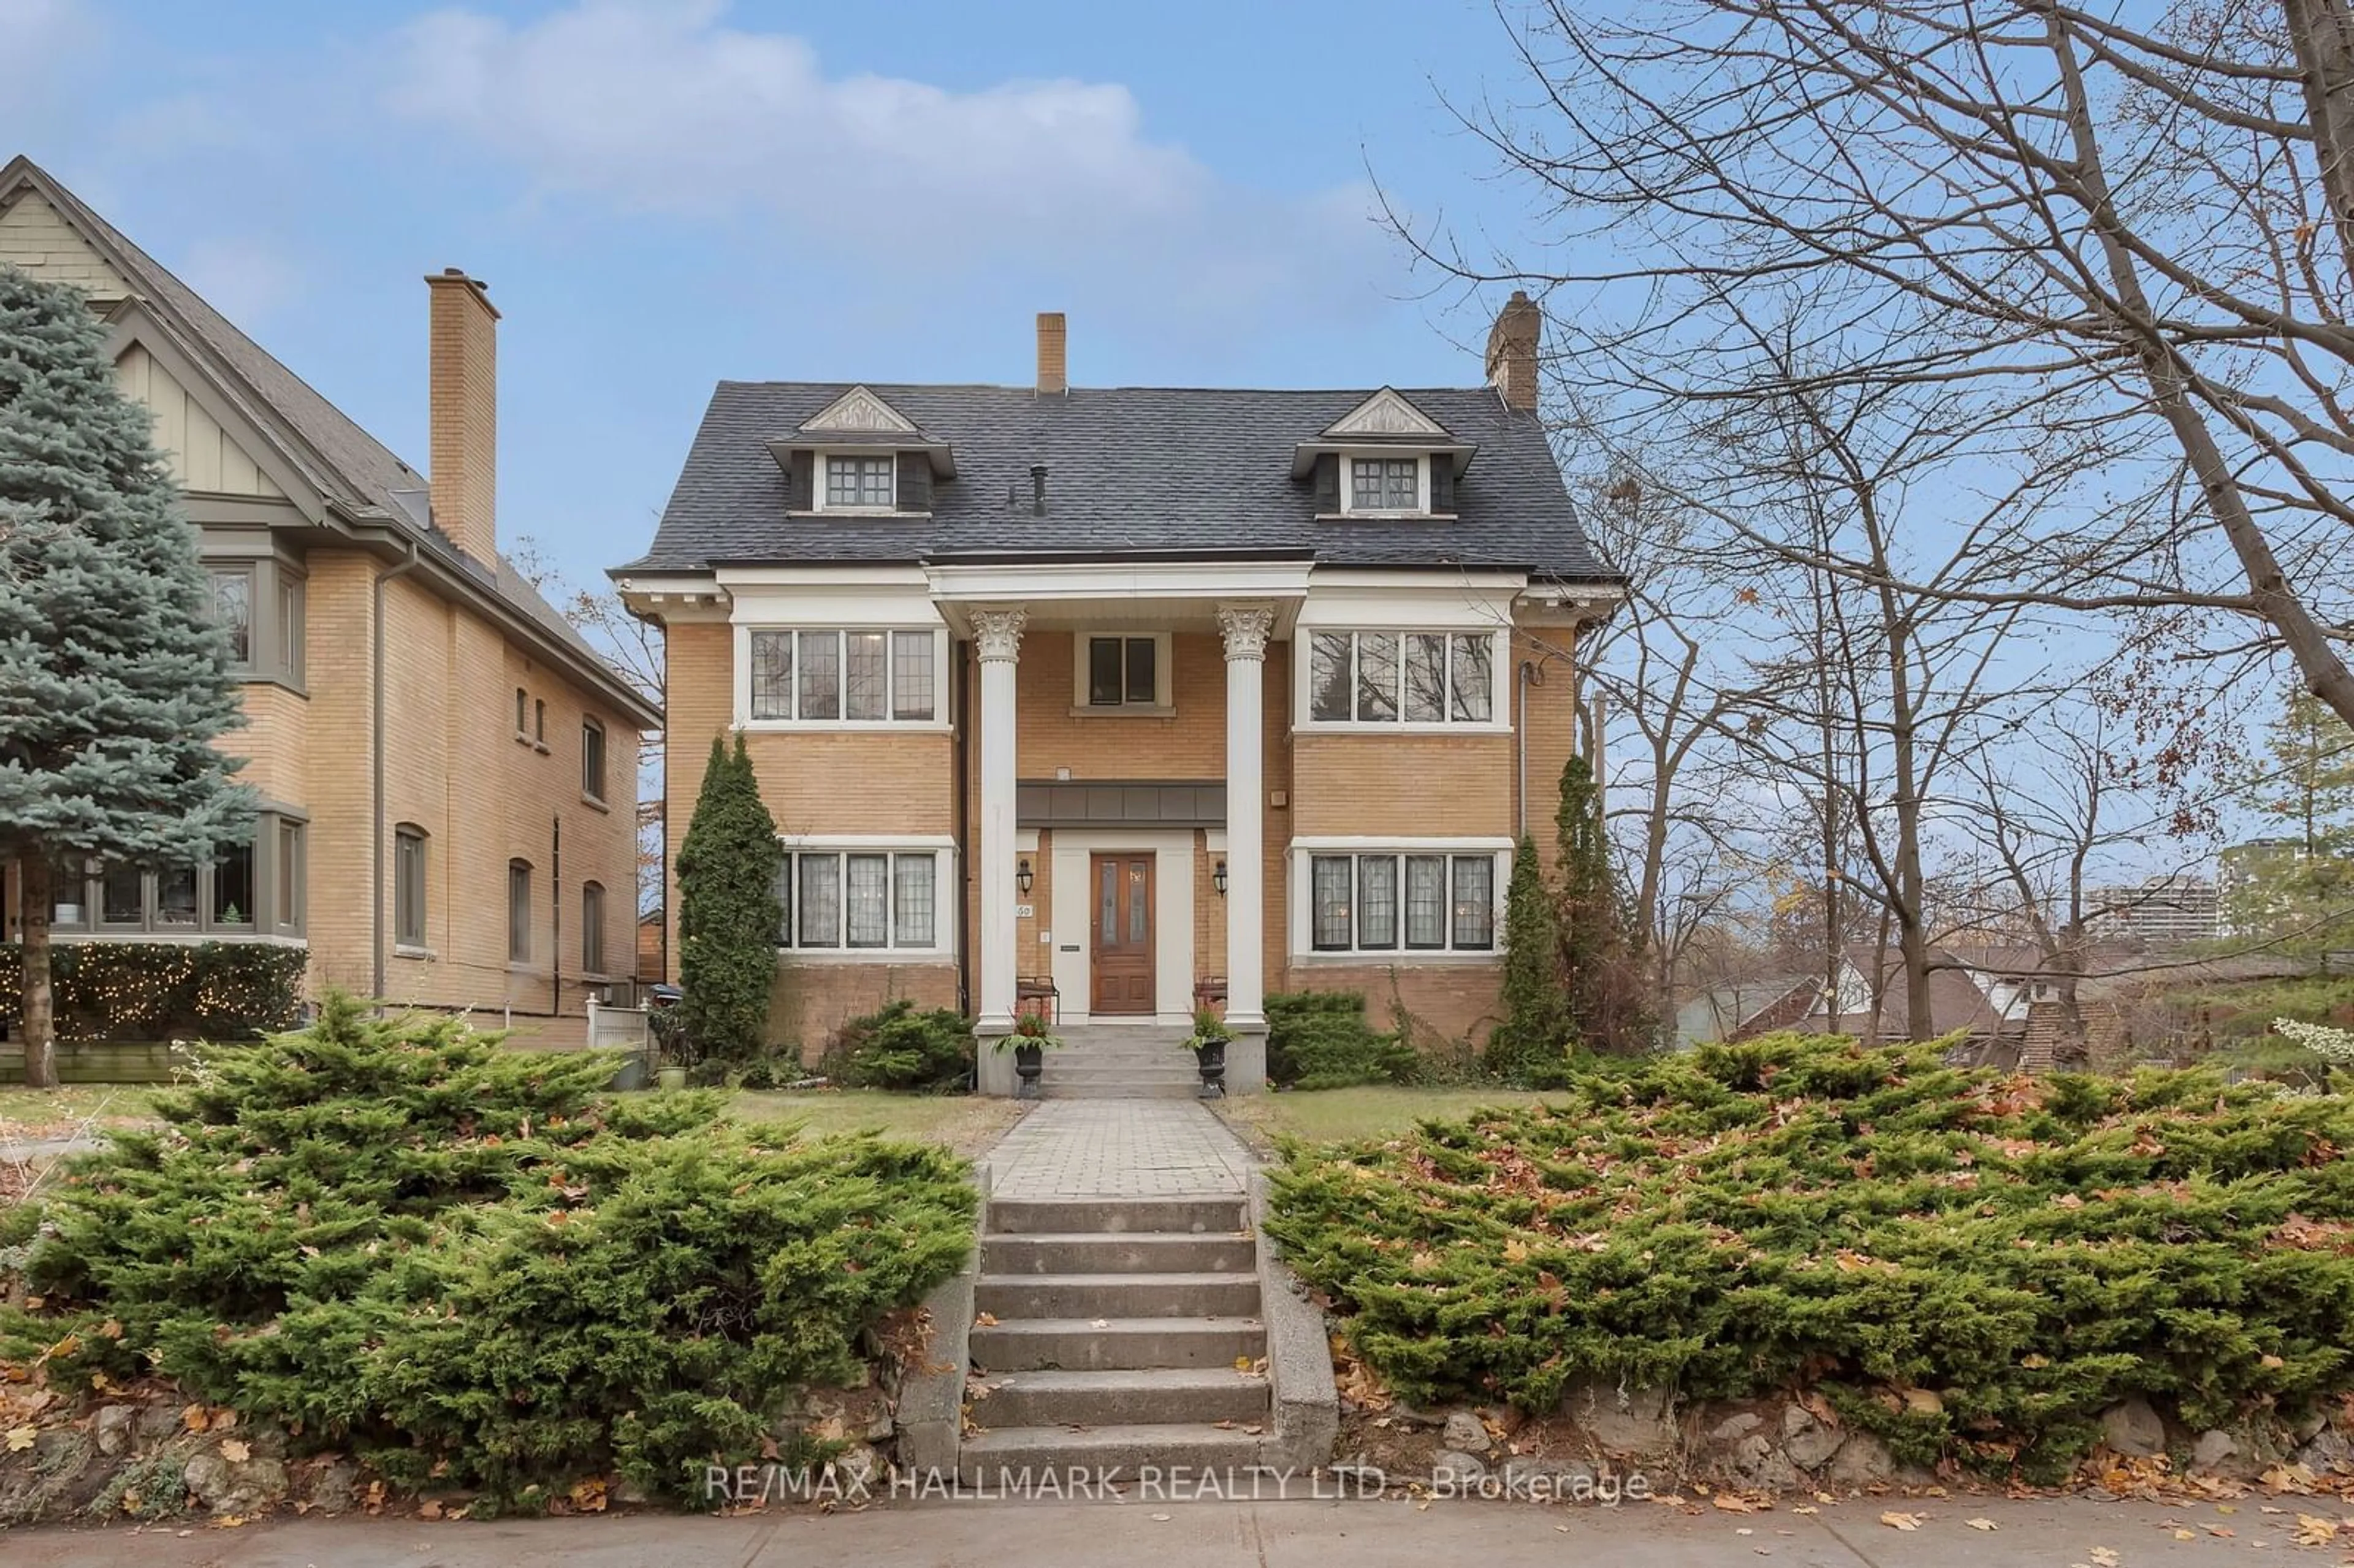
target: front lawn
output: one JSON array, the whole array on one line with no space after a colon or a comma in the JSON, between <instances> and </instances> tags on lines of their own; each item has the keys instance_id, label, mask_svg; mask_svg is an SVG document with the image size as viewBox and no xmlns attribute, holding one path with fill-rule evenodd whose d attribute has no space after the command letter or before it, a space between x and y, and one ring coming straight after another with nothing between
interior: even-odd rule
<instances>
[{"instance_id":1,"label":"front lawn","mask_svg":"<svg viewBox=\"0 0 2354 1568\"><path fill-rule=\"evenodd\" d=\"M1218 1107L1244 1137L1265 1151L1277 1137L1288 1135L1317 1142L1392 1138L1406 1132L1426 1118L1454 1119L1482 1107L1521 1107L1547 1098L1543 1093L1494 1087L1418 1087L1382 1085L1320 1090L1299 1090L1231 1097Z\"/></svg>"},{"instance_id":2,"label":"front lawn","mask_svg":"<svg viewBox=\"0 0 2354 1568\"><path fill-rule=\"evenodd\" d=\"M1011 1099L991 1097L910 1094L875 1090L738 1091L729 1095L726 1114L737 1120L798 1120L814 1136L841 1131L878 1130L889 1135L940 1145L968 1159L987 1150L1021 1115L1025 1107Z\"/></svg>"},{"instance_id":3,"label":"front lawn","mask_svg":"<svg viewBox=\"0 0 2354 1568\"><path fill-rule=\"evenodd\" d=\"M9 1143L67 1138L102 1127L143 1125L154 1120L151 1099L157 1086L135 1085L71 1085L54 1090L32 1090L12 1086L0 1087L0 1158L5 1158Z\"/></svg>"}]
</instances>

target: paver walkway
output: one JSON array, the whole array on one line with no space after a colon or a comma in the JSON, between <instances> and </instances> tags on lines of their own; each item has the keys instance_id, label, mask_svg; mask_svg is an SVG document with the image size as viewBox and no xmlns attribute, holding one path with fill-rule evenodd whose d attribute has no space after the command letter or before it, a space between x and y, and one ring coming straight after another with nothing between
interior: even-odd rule
<instances>
[{"instance_id":1,"label":"paver walkway","mask_svg":"<svg viewBox=\"0 0 2354 1568\"><path fill-rule=\"evenodd\" d=\"M1215 1117L1197 1102L1183 1100L1070 1100L1043 1101L1009 1131L989 1156L992 1196L1009 1199L1106 1196L1182 1196L1243 1192L1254 1161L1246 1150Z\"/></svg>"}]
</instances>

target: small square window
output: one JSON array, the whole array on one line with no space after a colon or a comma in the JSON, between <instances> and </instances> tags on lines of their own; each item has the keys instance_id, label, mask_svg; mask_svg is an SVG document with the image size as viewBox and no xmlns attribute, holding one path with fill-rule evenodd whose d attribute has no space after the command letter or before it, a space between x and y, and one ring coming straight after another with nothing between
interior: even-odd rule
<instances>
[{"instance_id":1,"label":"small square window","mask_svg":"<svg viewBox=\"0 0 2354 1568\"><path fill-rule=\"evenodd\" d=\"M826 459L826 506L843 508L890 508L894 503L895 457L834 456Z\"/></svg>"},{"instance_id":2,"label":"small square window","mask_svg":"<svg viewBox=\"0 0 2354 1568\"><path fill-rule=\"evenodd\" d=\"M1159 701L1158 639L1152 636L1090 637L1087 641L1087 705L1093 707L1154 706Z\"/></svg>"},{"instance_id":3,"label":"small square window","mask_svg":"<svg viewBox=\"0 0 2354 1568\"><path fill-rule=\"evenodd\" d=\"M581 740L582 792L590 800L603 801L606 798L606 763L605 746L606 735L603 726L593 718L583 719Z\"/></svg>"},{"instance_id":4,"label":"small square window","mask_svg":"<svg viewBox=\"0 0 2354 1568\"><path fill-rule=\"evenodd\" d=\"M1419 461L1412 458L1399 459L1357 459L1352 461L1352 510L1412 512L1419 509Z\"/></svg>"}]
</instances>

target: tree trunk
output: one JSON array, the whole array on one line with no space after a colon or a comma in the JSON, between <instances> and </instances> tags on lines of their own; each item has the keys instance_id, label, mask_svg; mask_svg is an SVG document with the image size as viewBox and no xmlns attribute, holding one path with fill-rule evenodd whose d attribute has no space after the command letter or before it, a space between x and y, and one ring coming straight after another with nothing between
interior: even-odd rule
<instances>
[{"instance_id":1,"label":"tree trunk","mask_svg":"<svg viewBox=\"0 0 2354 1568\"><path fill-rule=\"evenodd\" d=\"M54 863L37 852L21 859L22 938L22 1003L25 1085L30 1088L57 1088L50 926L54 895Z\"/></svg>"},{"instance_id":2,"label":"tree trunk","mask_svg":"<svg viewBox=\"0 0 2354 1568\"><path fill-rule=\"evenodd\" d=\"M2298 62L2321 186L2338 232L2341 262L2354 266L2354 11L2345 0L2284 0L2281 11Z\"/></svg>"},{"instance_id":3,"label":"tree trunk","mask_svg":"<svg viewBox=\"0 0 2354 1568\"><path fill-rule=\"evenodd\" d=\"M2090 101L2066 21L2055 12L2047 23L2079 178L2091 202L2088 211L2119 307L2116 324L2138 360L2155 404L2175 438L2248 582L2254 609L2275 631L2310 692L2343 718L2354 724L2354 677L2331 638L2293 588L2228 459L2192 399L2188 378L2172 346L2158 330L2137 263L2121 237ZM2330 173L2331 148L2325 143L2318 146L2326 177Z\"/></svg>"}]
</instances>

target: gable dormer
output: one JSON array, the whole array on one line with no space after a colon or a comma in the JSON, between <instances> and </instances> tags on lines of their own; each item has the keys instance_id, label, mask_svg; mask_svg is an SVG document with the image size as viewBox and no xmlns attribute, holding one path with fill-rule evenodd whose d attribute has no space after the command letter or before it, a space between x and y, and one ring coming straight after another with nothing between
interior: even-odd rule
<instances>
[{"instance_id":1,"label":"gable dormer","mask_svg":"<svg viewBox=\"0 0 2354 1568\"><path fill-rule=\"evenodd\" d=\"M952 451L948 443L927 433L882 397L864 386L854 386L801 423L789 436L767 442L772 457L786 474L789 514L885 516L929 514L933 482L955 477Z\"/></svg>"},{"instance_id":2,"label":"gable dormer","mask_svg":"<svg viewBox=\"0 0 2354 1568\"><path fill-rule=\"evenodd\" d=\"M1456 512L1455 485L1477 448L1460 440L1394 388L1383 387L1294 451L1293 478L1313 480L1319 516L1384 518L1451 517Z\"/></svg>"}]
</instances>

